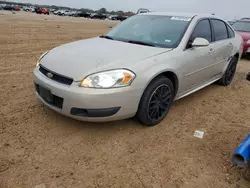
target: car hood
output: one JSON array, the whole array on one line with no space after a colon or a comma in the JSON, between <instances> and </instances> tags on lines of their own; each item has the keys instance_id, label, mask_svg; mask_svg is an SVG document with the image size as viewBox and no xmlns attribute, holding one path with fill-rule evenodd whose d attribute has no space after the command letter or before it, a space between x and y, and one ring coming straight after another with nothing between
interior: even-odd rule
<instances>
[{"instance_id":1,"label":"car hood","mask_svg":"<svg viewBox=\"0 0 250 188\"><path fill-rule=\"evenodd\" d=\"M238 31L237 32L243 39L245 41L250 39L250 32L246 32Z\"/></svg>"},{"instance_id":2,"label":"car hood","mask_svg":"<svg viewBox=\"0 0 250 188\"><path fill-rule=\"evenodd\" d=\"M97 72L119 68L125 68L129 69L135 63L142 60L156 55L171 50L170 48L159 48L140 45L117 41L96 37L97 38L88 39L74 42L62 45L53 49L45 56L44 56L40 62L44 67L54 72L74 79L74 81L79 81L90 74Z\"/></svg>"}]
</instances>

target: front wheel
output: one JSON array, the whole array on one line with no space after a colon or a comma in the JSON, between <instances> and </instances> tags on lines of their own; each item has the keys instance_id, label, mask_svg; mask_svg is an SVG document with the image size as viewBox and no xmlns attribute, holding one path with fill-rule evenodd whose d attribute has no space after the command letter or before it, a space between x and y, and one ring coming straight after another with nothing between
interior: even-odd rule
<instances>
[{"instance_id":1,"label":"front wheel","mask_svg":"<svg viewBox=\"0 0 250 188\"><path fill-rule=\"evenodd\" d=\"M168 113L172 104L174 97L174 88L173 84L168 78L164 77L159 77L154 80L149 84L144 92L140 102L136 117L138 118L141 123L147 126L153 126L161 122Z\"/></svg>"},{"instance_id":2,"label":"front wheel","mask_svg":"<svg viewBox=\"0 0 250 188\"><path fill-rule=\"evenodd\" d=\"M232 81L235 75L237 66L238 60L236 57L232 57L226 70L222 78L216 82L220 85L225 86L229 85Z\"/></svg>"}]
</instances>

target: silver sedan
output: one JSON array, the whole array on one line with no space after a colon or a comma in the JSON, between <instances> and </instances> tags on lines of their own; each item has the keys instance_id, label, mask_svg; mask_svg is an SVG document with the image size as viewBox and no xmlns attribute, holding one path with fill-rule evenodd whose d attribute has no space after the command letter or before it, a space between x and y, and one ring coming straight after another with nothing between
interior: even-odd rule
<instances>
[{"instance_id":1,"label":"silver sedan","mask_svg":"<svg viewBox=\"0 0 250 188\"><path fill-rule=\"evenodd\" d=\"M182 98L215 82L225 86L231 83L235 73L237 64L242 54L242 38L238 36L227 22L212 15L206 15L150 12L133 16L122 22L105 35L89 39L74 42L57 47L43 54L40 58L34 71L34 80L37 96L45 105L62 114L80 120L97 122L119 120L136 116L142 124L150 126L155 125L162 121L169 111L173 101Z\"/></svg>"}]
</instances>

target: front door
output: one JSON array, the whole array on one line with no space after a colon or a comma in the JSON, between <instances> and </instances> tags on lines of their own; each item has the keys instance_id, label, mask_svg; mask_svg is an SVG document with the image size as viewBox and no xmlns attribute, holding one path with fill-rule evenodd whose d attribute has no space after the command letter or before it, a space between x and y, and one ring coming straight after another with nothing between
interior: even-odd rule
<instances>
[{"instance_id":1,"label":"front door","mask_svg":"<svg viewBox=\"0 0 250 188\"><path fill-rule=\"evenodd\" d=\"M213 43L207 46L201 47L192 47L191 45L195 38L199 38L198 37L207 39L210 42L212 42L212 34L210 22L208 19L203 19L198 22L190 38L189 42L183 56L185 57L184 64L181 69L182 79L180 95L181 95L197 87L203 83L207 81L208 81L211 76L212 65L213 65L215 60L214 55L215 51Z\"/></svg>"}]
</instances>

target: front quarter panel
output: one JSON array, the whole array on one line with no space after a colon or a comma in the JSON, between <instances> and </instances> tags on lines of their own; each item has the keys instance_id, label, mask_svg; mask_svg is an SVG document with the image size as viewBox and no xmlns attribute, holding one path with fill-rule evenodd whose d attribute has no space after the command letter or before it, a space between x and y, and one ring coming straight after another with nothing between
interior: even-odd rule
<instances>
[{"instance_id":1,"label":"front quarter panel","mask_svg":"<svg viewBox=\"0 0 250 188\"><path fill-rule=\"evenodd\" d=\"M180 84L181 84L181 80L179 80L181 73L177 71L181 69L178 68L183 65L181 61L178 61L178 59L175 59L173 54L175 53L174 50L173 51L164 53L148 59L137 63L132 67L131 68L136 74L136 78L132 84L133 85L134 85L138 88L140 88L140 92L141 91L139 95L142 96L143 93L152 80L162 73L167 72L167 71L172 72L177 76L179 83Z\"/></svg>"}]
</instances>

